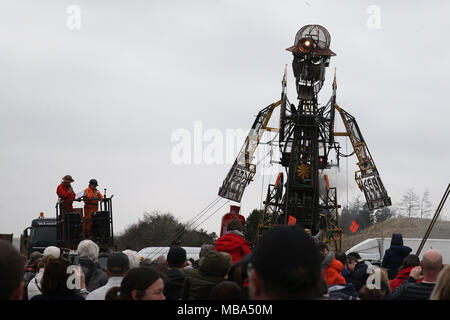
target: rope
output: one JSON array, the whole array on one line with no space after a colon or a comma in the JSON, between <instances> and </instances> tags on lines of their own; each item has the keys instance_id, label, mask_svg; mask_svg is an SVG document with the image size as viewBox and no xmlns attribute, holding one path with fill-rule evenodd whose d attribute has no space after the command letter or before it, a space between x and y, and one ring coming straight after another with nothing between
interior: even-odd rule
<instances>
[{"instance_id":1,"label":"rope","mask_svg":"<svg viewBox=\"0 0 450 320\"><path fill-rule=\"evenodd\" d=\"M221 209L231 201L229 200L228 200L223 204L215 211L205 219L192 229L194 230L196 229L210 218Z\"/></svg>"},{"instance_id":2,"label":"rope","mask_svg":"<svg viewBox=\"0 0 450 320\"><path fill-rule=\"evenodd\" d=\"M416 254L418 257L424 245L430 234L435 223L438 218L441 211L445 203L450 192L450 183L449 183L442 199L435 213L432 220L429 225L424 237L421 242L417 251Z\"/></svg>"},{"instance_id":3,"label":"rope","mask_svg":"<svg viewBox=\"0 0 450 320\"><path fill-rule=\"evenodd\" d=\"M176 239L180 236L190 227L195 223L211 209L223 198L219 197L218 197L214 200L206 207L202 210L190 220L186 223L186 229L178 231L177 233L170 238L164 242L160 249L156 249L152 254L152 258L157 255L161 253L164 249L163 248L167 246Z\"/></svg>"}]
</instances>

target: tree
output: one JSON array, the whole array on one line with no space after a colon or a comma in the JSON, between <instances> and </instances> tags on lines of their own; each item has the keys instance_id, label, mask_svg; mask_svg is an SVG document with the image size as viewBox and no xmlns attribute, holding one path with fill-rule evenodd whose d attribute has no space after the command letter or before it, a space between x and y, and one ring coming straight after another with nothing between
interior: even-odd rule
<instances>
[{"instance_id":1,"label":"tree","mask_svg":"<svg viewBox=\"0 0 450 320\"><path fill-rule=\"evenodd\" d=\"M421 199L420 206L420 215L421 219L422 217L426 218L430 216L432 209L432 205L430 199L430 193L428 189L426 189L423 194Z\"/></svg>"},{"instance_id":2,"label":"tree","mask_svg":"<svg viewBox=\"0 0 450 320\"><path fill-rule=\"evenodd\" d=\"M404 195L403 196L400 203L399 204L399 209L406 215L410 218L415 215L419 211L420 207L419 198L412 189L408 189Z\"/></svg>"},{"instance_id":3,"label":"tree","mask_svg":"<svg viewBox=\"0 0 450 320\"><path fill-rule=\"evenodd\" d=\"M377 210L374 214L376 222L377 223L379 223L389 219L393 217L394 215L394 214L393 210L387 207L384 208L380 210Z\"/></svg>"},{"instance_id":4,"label":"tree","mask_svg":"<svg viewBox=\"0 0 450 320\"><path fill-rule=\"evenodd\" d=\"M203 229L195 230L180 222L170 213L161 213L157 211L150 213L145 213L143 219L139 219L137 223L128 226L122 234L116 238L116 242L119 248L124 249L129 248L137 251L146 247L162 246L166 247L175 244L198 247L206 243L212 244L218 238L215 233L209 233Z\"/></svg>"},{"instance_id":5,"label":"tree","mask_svg":"<svg viewBox=\"0 0 450 320\"><path fill-rule=\"evenodd\" d=\"M254 209L249 215L246 220L245 222L244 229L244 233L246 240L253 242L256 240L257 232L258 228L257 228L261 221L261 215L265 212L262 210Z\"/></svg>"}]
</instances>

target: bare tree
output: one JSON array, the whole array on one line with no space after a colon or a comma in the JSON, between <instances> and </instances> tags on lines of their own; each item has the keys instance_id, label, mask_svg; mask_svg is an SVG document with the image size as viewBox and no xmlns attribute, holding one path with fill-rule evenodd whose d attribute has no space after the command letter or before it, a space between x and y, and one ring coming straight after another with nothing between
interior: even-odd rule
<instances>
[{"instance_id":1,"label":"bare tree","mask_svg":"<svg viewBox=\"0 0 450 320\"><path fill-rule=\"evenodd\" d=\"M403 196L400 203L399 204L399 209L400 209L410 218L416 214L420 208L420 200L419 198L412 189L408 189L404 195Z\"/></svg>"},{"instance_id":2,"label":"bare tree","mask_svg":"<svg viewBox=\"0 0 450 320\"><path fill-rule=\"evenodd\" d=\"M432 210L432 204L430 200L430 193L428 189L426 189L423 194L421 199L420 208L420 216L422 217L427 218L429 217Z\"/></svg>"}]
</instances>

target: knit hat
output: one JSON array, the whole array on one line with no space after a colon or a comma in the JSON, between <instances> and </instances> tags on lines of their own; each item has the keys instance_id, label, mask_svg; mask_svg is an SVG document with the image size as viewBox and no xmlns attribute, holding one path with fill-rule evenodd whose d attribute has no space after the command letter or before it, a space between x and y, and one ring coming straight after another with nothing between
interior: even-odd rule
<instances>
[{"instance_id":1,"label":"knit hat","mask_svg":"<svg viewBox=\"0 0 450 320\"><path fill-rule=\"evenodd\" d=\"M185 262L187 258L186 250L183 248L178 246L174 246L170 248L166 259L169 266L170 267L178 267L182 266Z\"/></svg>"},{"instance_id":2,"label":"knit hat","mask_svg":"<svg viewBox=\"0 0 450 320\"><path fill-rule=\"evenodd\" d=\"M207 253L205 257L200 260L199 265L199 271L207 275L212 276L225 276L228 272L232 264L232 258L228 253L220 252L214 250Z\"/></svg>"},{"instance_id":3,"label":"knit hat","mask_svg":"<svg viewBox=\"0 0 450 320\"><path fill-rule=\"evenodd\" d=\"M200 259L204 257L205 255L206 257L206 254L214 249L214 245L208 244L203 244L201 247L199 254L199 257Z\"/></svg>"},{"instance_id":4,"label":"knit hat","mask_svg":"<svg viewBox=\"0 0 450 320\"><path fill-rule=\"evenodd\" d=\"M107 270L111 273L123 273L127 271L130 267L130 263L129 259L127 255L121 252L114 252L109 255L109 256L107 260Z\"/></svg>"}]
</instances>

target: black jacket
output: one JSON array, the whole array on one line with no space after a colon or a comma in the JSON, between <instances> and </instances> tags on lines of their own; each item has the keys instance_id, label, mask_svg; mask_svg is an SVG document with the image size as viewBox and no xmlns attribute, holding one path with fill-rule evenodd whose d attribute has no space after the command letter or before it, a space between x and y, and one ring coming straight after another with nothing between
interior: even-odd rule
<instances>
[{"instance_id":1,"label":"black jacket","mask_svg":"<svg viewBox=\"0 0 450 320\"><path fill-rule=\"evenodd\" d=\"M94 263L88 258L83 257L79 259L79 263L83 270L85 276L86 288L89 292L91 292L96 289L105 285L108 281L108 276L98 263Z\"/></svg>"},{"instance_id":2,"label":"black jacket","mask_svg":"<svg viewBox=\"0 0 450 320\"><path fill-rule=\"evenodd\" d=\"M363 261L356 263L354 271L350 273L347 277L347 283L352 283L354 286L357 292L365 285L368 277L367 271L368 265Z\"/></svg>"},{"instance_id":3,"label":"black jacket","mask_svg":"<svg viewBox=\"0 0 450 320\"><path fill-rule=\"evenodd\" d=\"M389 279L394 279L398 272L398 270L406 256L408 256L412 250L411 248L403 245L403 239L401 234L393 234L390 248L386 250L383 259L382 264L382 268L386 268L388 272Z\"/></svg>"},{"instance_id":4,"label":"black jacket","mask_svg":"<svg viewBox=\"0 0 450 320\"><path fill-rule=\"evenodd\" d=\"M169 269L167 272L164 282L164 294L167 300L176 300L180 299L181 295L181 292L185 278L185 274L184 272L177 269Z\"/></svg>"}]
</instances>

